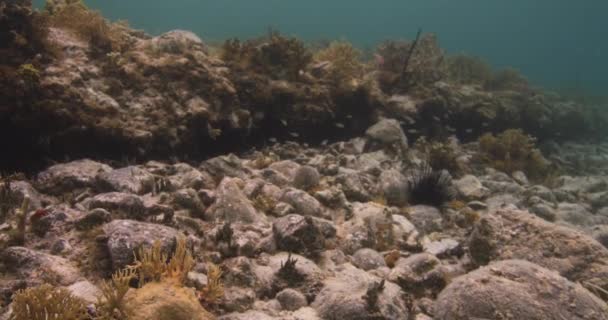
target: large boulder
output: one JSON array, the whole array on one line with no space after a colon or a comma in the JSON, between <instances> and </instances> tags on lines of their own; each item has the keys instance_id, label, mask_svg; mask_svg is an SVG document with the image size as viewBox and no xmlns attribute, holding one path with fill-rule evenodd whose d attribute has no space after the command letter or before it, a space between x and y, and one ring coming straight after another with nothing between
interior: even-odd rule
<instances>
[{"instance_id":1,"label":"large boulder","mask_svg":"<svg viewBox=\"0 0 608 320\"><path fill-rule=\"evenodd\" d=\"M50 281L54 281L61 285L70 285L77 281L80 277L80 273L77 267L68 260L61 257L48 254L43 252L30 249L23 247L8 247L2 254L2 260L9 271L15 274L20 278L34 283L37 281L41 283Z\"/></svg>"},{"instance_id":2,"label":"large boulder","mask_svg":"<svg viewBox=\"0 0 608 320\"><path fill-rule=\"evenodd\" d=\"M547 222L528 212L516 210L497 210L483 216L476 224L468 243L470 254L473 262L480 265L485 265L492 261L511 259L525 259L546 268L558 271L563 276L574 282L588 284L608 290L608 249L586 234L573 229Z\"/></svg>"},{"instance_id":3,"label":"large boulder","mask_svg":"<svg viewBox=\"0 0 608 320\"><path fill-rule=\"evenodd\" d=\"M100 187L108 191L113 191L137 194L141 194L152 191L154 186L154 176L145 170L135 166L131 166L113 170L109 172L102 172L97 177Z\"/></svg>"},{"instance_id":4,"label":"large boulder","mask_svg":"<svg viewBox=\"0 0 608 320\"><path fill-rule=\"evenodd\" d=\"M576 320L595 320L608 319L608 306L580 285L569 281L555 272L523 260L506 260L489 265L457 278L441 292L435 303L434 312L435 319L450 320L473 319L506 319L559 320L563 319Z\"/></svg>"},{"instance_id":5,"label":"large boulder","mask_svg":"<svg viewBox=\"0 0 608 320\"><path fill-rule=\"evenodd\" d=\"M84 159L61 164L54 165L38 174L36 184L39 190L52 194L60 194L82 188L93 187L96 185L96 178L98 174L107 173L113 169L110 166L87 159Z\"/></svg>"},{"instance_id":6,"label":"large boulder","mask_svg":"<svg viewBox=\"0 0 608 320\"><path fill-rule=\"evenodd\" d=\"M264 215L258 212L253 205L253 204L245 195L239 186L242 180L235 178L224 178L221 182L216 191L216 200L214 204L206 210L206 218L209 220L219 220L225 222L229 222L233 223L237 222L246 223L254 223L264 219Z\"/></svg>"},{"instance_id":7,"label":"large boulder","mask_svg":"<svg viewBox=\"0 0 608 320\"><path fill-rule=\"evenodd\" d=\"M394 119L383 119L367 129L366 136L375 141L382 143L386 145L390 145L397 144L398 147L405 149L408 147L408 142L399 122Z\"/></svg>"},{"instance_id":8,"label":"large boulder","mask_svg":"<svg viewBox=\"0 0 608 320\"><path fill-rule=\"evenodd\" d=\"M151 247L155 241L160 241L163 252L168 252L172 251L179 233L176 229L161 225L130 220L115 220L104 225L103 230L107 238L107 245L114 270L118 270L133 262L134 255L134 251L142 246Z\"/></svg>"}]
</instances>

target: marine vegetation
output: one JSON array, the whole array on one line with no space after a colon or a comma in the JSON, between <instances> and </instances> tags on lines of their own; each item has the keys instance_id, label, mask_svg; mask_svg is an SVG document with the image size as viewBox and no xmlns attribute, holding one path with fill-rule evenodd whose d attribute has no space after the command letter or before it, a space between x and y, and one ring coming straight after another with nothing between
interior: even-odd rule
<instances>
[{"instance_id":1,"label":"marine vegetation","mask_svg":"<svg viewBox=\"0 0 608 320\"><path fill-rule=\"evenodd\" d=\"M258 73L268 75L275 79L291 80L294 81L300 79L300 73L312 60L312 54L306 47L302 41L294 37L287 37L280 34L279 32L271 30L266 38L242 42L237 39L230 39L224 42L222 47L221 58L234 68L251 70Z\"/></svg>"},{"instance_id":2,"label":"marine vegetation","mask_svg":"<svg viewBox=\"0 0 608 320\"><path fill-rule=\"evenodd\" d=\"M458 176L462 174L465 169L462 164L457 160L458 156L453 146L449 142L430 141L423 137L421 137L416 142L414 146L426 156L426 160L430 167L436 170L447 170L451 175Z\"/></svg>"},{"instance_id":3,"label":"marine vegetation","mask_svg":"<svg viewBox=\"0 0 608 320\"><path fill-rule=\"evenodd\" d=\"M510 174L516 171L523 171L530 179L539 180L544 178L551 172L548 161L543 157L541 152L535 148L535 139L519 129L509 129L496 136L490 133L485 134L479 138L480 159L484 162L496 169Z\"/></svg>"},{"instance_id":4,"label":"marine vegetation","mask_svg":"<svg viewBox=\"0 0 608 320\"><path fill-rule=\"evenodd\" d=\"M526 78L516 69L509 67L494 73L491 78L487 80L485 84L485 88L489 90L500 91L504 90L523 91L527 91L529 87L529 84Z\"/></svg>"},{"instance_id":5,"label":"marine vegetation","mask_svg":"<svg viewBox=\"0 0 608 320\"><path fill-rule=\"evenodd\" d=\"M205 305L213 304L217 303L224 295L224 286L221 280L221 277L223 273L217 265L210 263L207 267L207 285L203 288L199 294L199 298Z\"/></svg>"},{"instance_id":6,"label":"marine vegetation","mask_svg":"<svg viewBox=\"0 0 608 320\"><path fill-rule=\"evenodd\" d=\"M87 312L86 304L83 300L73 296L66 288L57 288L48 284L44 284L37 287L28 288L23 290L19 290L13 297L11 320L80 320L89 319Z\"/></svg>"},{"instance_id":7,"label":"marine vegetation","mask_svg":"<svg viewBox=\"0 0 608 320\"><path fill-rule=\"evenodd\" d=\"M116 23L111 23L104 18L99 12L91 10L80 0L70 0L60 3L55 1L47 2L46 11L49 17L49 22L50 26L66 29L72 32L81 39L91 45L91 49L96 53L105 54L112 52L121 52L127 49L130 44L129 37L126 31L127 27L124 22Z\"/></svg>"},{"instance_id":8,"label":"marine vegetation","mask_svg":"<svg viewBox=\"0 0 608 320\"><path fill-rule=\"evenodd\" d=\"M125 304L125 297L130 288L129 283L136 275L136 270L131 268L125 268L127 269L120 270L113 274L111 281L104 281L101 285L101 290L102 294L97 304L97 308L100 320L110 320L127 319L131 313L131 309Z\"/></svg>"},{"instance_id":9,"label":"marine vegetation","mask_svg":"<svg viewBox=\"0 0 608 320\"><path fill-rule=\"evenodd\" d=\"M147 282L159 281L167 279L174 281L180 284L184 283L188 273L194 265L194 260L190 251L187 247L186 238L178 238L175 251L170 257L161 251L161 243L157 241L149 248L140 248L137 255L135 255L135 263L128 268L137 270L141 286Z\"/></svg>"},{"instance_id":10,"label":"marine vegetation","mask_svg":"<svg viewBox=\"0 0 608 320\"><path fill-rule=\"evenodd\" d=\"M452 189L452 180L450 175L444 170L434 170L427 162L419 168L412 171L408 176L408 202L413 205L424 204L434 206L440 206L454 198L454 193Z\"/></svg>"},{"instance_id":11,"label":"marine vegetation","mask_svg":"<svg viewBox=\"0 0 608 320\"><path fill-rule=\"evenodd\" d=\"M419 32L416 39L410 42L400 41L387 41L380 45L377 50L376 55L379 70L378 79L380 86L385 93L397 93L410 92L414 89L420 89L445 78L447 73L444 54L438 43L435 34L425 34L423 35Z\"/></svg>"},{"instance_id":12,"label":"marine vegetation","mask_svg":"<svg viewBox=\"0 0 608 320\"><path fill-rule=\"evenodd\" d=\"M326 62L330 62L329 71L327 77L335 86L350 86L353 80L361 77L364 67L364 66L360 61L361 52L357 49L353 47L351 43L343 41L336 41L330 43L328 47L322 49L315 54L314 59L320 63Z\"/></svg>"},{"instance_id":13,"label":"marine vegetation","mask_svg":"<svg viewBox=\"0 0 608 320\"><path fill-rule=\"evenodd\" d=\"M462 84L470 84L485 85L493 76L492 70L489 64L481 58L464 54L460 54L447 57L447 65L448 79L454 82Z\"/></svg>"}]
</instances>

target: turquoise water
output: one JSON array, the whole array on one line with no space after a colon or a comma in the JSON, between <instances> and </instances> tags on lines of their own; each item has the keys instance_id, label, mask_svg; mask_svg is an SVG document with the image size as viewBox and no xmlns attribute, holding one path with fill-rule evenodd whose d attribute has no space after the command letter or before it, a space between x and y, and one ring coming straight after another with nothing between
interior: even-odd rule
<instances>
[{"instance_id":1,"label":"turquoise water","mask_svg":"<svg viewBox=\"0 0 608 320\"><path fill-rule=\"evenodd\" d=\"M364 48L370 48L384 39L413 38L418 27L437 34L443 47L450 53L468 53L481 56L497 67L512 66L521 70L533 83L550 88L572 88L597 94L605 94L608 77L608 17L608 1L604 0L457 0L323 0L163 0L85 0L90 7L101 10L107 18L128 20L133 27L142 29L154 35L173 29L185 29L194 31L207 41L218 41L231 37L250 37L262 34L271 26L286 34L295 35L308 40L329 39L346 39Z\"/></svg>"}]
</instances>

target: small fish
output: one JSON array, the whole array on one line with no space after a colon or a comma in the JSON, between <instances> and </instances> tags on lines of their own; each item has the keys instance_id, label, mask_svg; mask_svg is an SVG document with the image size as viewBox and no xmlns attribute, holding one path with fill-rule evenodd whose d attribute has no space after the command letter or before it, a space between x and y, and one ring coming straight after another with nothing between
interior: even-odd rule
<instances>
[{"instance_id":1,"label":"small fish","mask_svg":"<svg viewBox=\"0 0 608 320\"><path fill-rule=\"evenodd\" d=\"M410 133L415 134L419 132L417 129L408 129L408 131L407 129L408 133Z\"/></svg>"},{"instance_id":2,"label":"small fish","mask_svg":"<svg viewBox=\"0 0 608 320\"><path fill-rule=\"evenodd\" d=\"M469 129L471 128L467 129L464 131L467 133L472 133L473 131L473 129Z\"/></svg>"},{"instance_id":3,"label":"small fish","mask_svg":"<svg viewBox=\"0 0 608 320\"><path fill-rule=\"evenodd\" d=\"M299 134L294 132L290 132L289 134L293 137L299 137Z\"/></svg>"},{"instance_id":4,"label":"small fish","mask_svg":"<svg viewBox=\"0 0 608 320\"><path fill-rule=\"evenodd\" d=\"M338 128L344 128L345 127L344 124L340 123L335 123L335 126Z\"/></svg>"},{"instance_id":5,"label":"small fish","mask_svg":"<svg viewBox=\"0 0 608 320\"><path fill-rule=\"evenodd\" d=\"M283 126L287 126L288 125L287 121L282 119L283 120L280 120L283 125Z\"/></svg>"},{"instance_id":6,"label":"small fish","mask_svg":"<svg viewBox=\"0 0 608 320\"><path fill-rule=\"evenodd\" d=\"M272 137L268 139L270 142L275 143L277 142L277 139L273 137Z\"/></svg>"},{"instance_id":7,"label":"small fish","mask_svg":"<svg viewBox=\"0 0 608 320\"><path fill-rule=\"evenodd\" d=\"M384 57L376 53L374 55L374 60L376 64L378 67L382 67L384 65L385 61Z\"/></svg>"},{"instance_id":8,"label":"small fish","mask_svg":"<svg viewBox=\"0 0 608 320\"><path fill-rule=\"evenodd\" d=\"M353 116L349 114L347 115L346 116L347 119L352 119L353 117Z\"/></svg>"}]
</instances>

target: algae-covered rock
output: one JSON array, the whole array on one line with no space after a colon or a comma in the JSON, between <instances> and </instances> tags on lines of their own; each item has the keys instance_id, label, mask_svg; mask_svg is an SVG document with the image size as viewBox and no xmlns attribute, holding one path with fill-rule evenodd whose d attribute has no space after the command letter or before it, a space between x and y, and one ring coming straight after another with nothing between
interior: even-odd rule
<instances>
[{"instance_id":1,"label":"algae-covered rock","mask_svg":"<svg viewBox=\"0 0 608 320\"><path fill-rule=\"evenodd\" d=\"M608 319L608 306L580 285L569 281L555 272L524 260L505 260L489 265L457 278L441 292L434 306L434 312L435 319L449 320L472 319L498 319L505 318L509 319L552 320L568 319L577 320L595 320Z\"/></svg>"},{"instance_id":2,"label":"algae-covered rock","mask_svg":"<svg viewBox=\"0 0 608 320\"><path fill-rule=\"evenodd\" d=\"M130 290L125 299L126 304L132 311L132 315L128 318L131 320L209 320L215 319L213 315L206 311L201 305L193 289L176 285L168 281L161 282L152 282L136 290Z\"/></svg>"}]
</instances>

